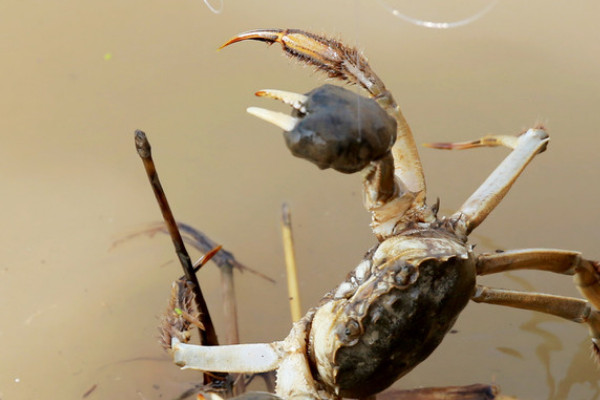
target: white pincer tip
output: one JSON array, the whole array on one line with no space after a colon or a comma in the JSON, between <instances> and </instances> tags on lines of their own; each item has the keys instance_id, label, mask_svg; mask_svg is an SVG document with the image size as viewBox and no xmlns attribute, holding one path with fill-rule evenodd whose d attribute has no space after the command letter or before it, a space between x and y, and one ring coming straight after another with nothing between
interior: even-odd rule
<instances>
[{"instance_id":1,"label":"white pincer tip","mask_svg":"<svg viewBox=\"0 0 600 400\"><path fill-rule=\"evenodd\" d=\"M265 109L257 107L250 107L246 109L248 113L273 124L279 127L285 131L292 131L295 127L300 121L300 119L283 113Z\"/></svg>"}]
</instances>

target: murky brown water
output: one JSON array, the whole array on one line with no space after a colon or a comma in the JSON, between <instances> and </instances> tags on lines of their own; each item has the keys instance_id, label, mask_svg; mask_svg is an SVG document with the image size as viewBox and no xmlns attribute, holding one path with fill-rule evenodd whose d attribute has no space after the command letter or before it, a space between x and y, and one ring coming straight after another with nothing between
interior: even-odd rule
<instances>
[{"instance_id":1,"label":"murky brown water","mask_svg":"<svg viewBox=\"0 0 600 400\"><path fill-rule=\"evenodd\" d=\"M132 132L136 128L147 130L164 184L177 217L204 230L235 253L241 261L279 280L275 286L248 273L237 276L242 341L268 341L284 337L290 325L279 231L279 206L285 199L292 207L304 308L308 308L341 279L374 242L362 207L360 177L321 171L289 155L277 130L245 114L245 106L267 104L251 94L265 86L304 92L322 83L323 77L288 61L277 48L248 42L217 53L216 48L235 33L252 28L299 27L339 36L365 51L376 71L393 91L420 142L473 139L485 133L515 133L539 121L546 123L552 136L551 150L536 159L505 201L471 238L480 251L527 247L555 247L581 250L590 258L599 258L600 134L600 85L599 4L591 1L553 4L544 1L500 2L487 15L465 27L449 30L424 29L397 19L377 1L225 1L223 14L215 15L199 0L175 2L106 0L49 2L5 1L0 5L0 91L0 174L2 185L0 288L0 399L78 398L97 384L89 399L169 399L179 394L200 376L174 368L156 342L156 317L165 308L170 282L180 274L168 237L138 238L113 248L111 243L159 219L159 213L133 145ZM458 321L456 330L430 358L397 384L403 387L497 382L505 392L526 399L592 399L600 397L599 371L590 359L585 327L523 311L471 304ZM440 196L443 212L452 212L507 153L499 148L457 153L422 150L430 200ZM537 273L514 273L481 280L490 285L577 295L569 278ZM418 10L407 1L386 3L418 18L447 21L464 18L488 2L422 2ZM222 332L217 271L210 267L200 274L218 327Z\"/></svg>"}]
</instances>

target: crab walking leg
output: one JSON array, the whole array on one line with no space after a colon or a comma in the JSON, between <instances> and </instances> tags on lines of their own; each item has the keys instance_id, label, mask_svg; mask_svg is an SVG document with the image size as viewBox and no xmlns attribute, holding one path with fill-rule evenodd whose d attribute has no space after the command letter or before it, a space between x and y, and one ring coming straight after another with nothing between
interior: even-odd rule
<instances>
[{"instance_id":1,"label":"crab walking leg","mask_svg":"<svg viewBox=\"0 0 600 400\"><path fill-rule=\"evenodd\" d=\"M210 372L258 373L277 370L277 395L284 399L318 400L317 385L312 376L306 354L308 353L306 340L308 327L315 311L311 311L301 319L293 325L291 332L285 340L271 343L263 343L211 346L191 345L182 343L176 338L172 339L172 354L174 362L183 369L193 369Z\"/></svg>"},{"instance_id":2,"label":"crab walking leg","mask_svg":"<svg viewBox=\"0 0 600 400\"><path fill-rule=\"evenodd\" d=\"M500 135L487 135L481 138L472 141L462 142L444 142L424 143L423 146L431 148L449 150L461 150L480 147L491 147L504 146L513 149L515 148L518 142L518 136Z\"/></svg>"},{"instance_id":3,"label":"crab walking leg","mask_svg":"<svg viewBox=\"0 0 600 400\"><path fill-rule=\"evenodd\" d=\"M479 303L484 303L500 305L523 309L540 312L560 317L578 323L586 323L589 328L589 332L593 342L596 354L600 352L600 312L592 308L587 301L580 299L545 294L493 288L477 285L475 294L473 295L472 300Z\"/></svg>"},{"instance_id":4,"label":"crab walking leg","mask_svg":"<svg viewBox=\"0 0 600 400\"><path fill-rule=\"evenodd\" d=\"M568 275L574 275L574 280L580 291L595 307L600 309L600 265L598 261L587 260L581 257L581 253L572 251L549 249L523 249L491 254L482 254L477 257L477 275L485 275L513 270L532 269L553 272Z\"/></svg>"},{"instance_id":5,"label":"crab walking leg","mask_svg":"<svg viewBox=\"0 0 600 400\"><path fill-rule=\"evenodd\" d=\"M486 275L515 270L530 269L548 271L568 275L574 275L576 270L580 265L582 261L580 252L551 249L522 249L488 254L481 254L477 256L477 275Z\"/></svg>"},{"instance_id":6,"label":"crab walking leg","mask_svg":"<svg viewBox=\"0 0 600 400\"><path fill-rule=\"evenodd\" d=\"M473 193L453 216L457 220L462 222L464 233L468 235L473 230L478 226L501 201L518 177L533 158L537 154L545 150L549 139L547 133L540 129L530 129L525 133L517 137L517 141L513 150L489 176L479 188Z\"/></svg>"},{"instance_id":7,"label":"crab walking leg","mask_svg":"<svg viewBox=\"0 0 600 400\"><path fill-rule=\"evenodd\" d=\"M172 353L174 362L183 369L192 369L210 372L226 372L249 373L257 373L271 371L277 369L280 362L284 355L283 348L283 342L210 346L194 345L182 343L177 339L173 337L172 342Z\"/></svg>"},{"instance_id":8,"label":"crab walking leg","mask_svg":"<svg viewBox=\"0 0 600 400\"><path fill-rule=\"evenodd\" d=\"M416 194L417 208L424 208L425 194L425 180L418 152L411 130L395 100L382 81L370 67L366 58L355 48L349 47L338 41L296 29L259 29L241 33L225 43L221 48L241 41L250 40L262 41L270 44L275 43L281 44L284 51L290 56L324 71L329 77L347 81L362 87L397 121L397 138L392 150L396 169L395 174L411 192Z\"/></svg>"}]
</instances>

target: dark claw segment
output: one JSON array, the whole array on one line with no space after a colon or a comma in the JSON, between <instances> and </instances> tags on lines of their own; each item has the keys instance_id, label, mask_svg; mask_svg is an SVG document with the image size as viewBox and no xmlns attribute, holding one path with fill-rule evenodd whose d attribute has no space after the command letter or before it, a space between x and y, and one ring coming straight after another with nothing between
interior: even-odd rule
<instances>
[{"instance_id":1,"label":"dark claw segment","mask_svg":"<svg viewBox=\"0 0 600 400\"><path fill-rule=\"evenodd\" d=\"M373 100L341 87L326 84L306 94L308 98L304 105L306 114L293 110L292 114L301 120L290 132L284 132L286 143L293 155L309 160L322 169L331 168L344 173L352 173L362 170L372 161L378 160L387 154L396 140L396 120L391 117Z\"/></svg>"}]
</instances>

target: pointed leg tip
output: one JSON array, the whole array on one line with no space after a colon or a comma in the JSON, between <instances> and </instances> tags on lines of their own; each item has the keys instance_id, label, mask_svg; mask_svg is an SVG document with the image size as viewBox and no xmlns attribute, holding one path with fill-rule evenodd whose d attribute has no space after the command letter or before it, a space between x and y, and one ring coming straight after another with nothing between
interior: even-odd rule
<instances>
[{"instance_id":1,"label":"pointed leg tip","mask_svg":"<svg viewBox=\"0 0 600 400\"><path fill-rule=\"evenodd\" d=\"M256 107L250 106L252 107L247 107L246 110L247 113L252 115L254 116L258 116L261 112L262 109L258 107Z\"/></svg>"},{"instance_id":2,"label":"pointed leg tip","mask_svg":"<svg viewBox=\"0 0 600 400\"><path fill-rule=\"evenodd\" d=\"M243 40L245 39L238 37L240 36L236 36L230 39L218 48L218 50L221 50L230 45Z\"/></svg>"},{"instance_id":3,"label":"pointed leg tip","mask_svg":"<svg viewBox=\"0 0 600 400\"><path fill-rule=\"evenodd\" d=\"M248 40L254 40L263 41L268 43L272 43L280 41L281 37L285 32L285 30L279 29L257 29L243 32L235 36L219 47L219 51L220 50L232 44L243 41Z\"/></svg>"}]
</instances>

